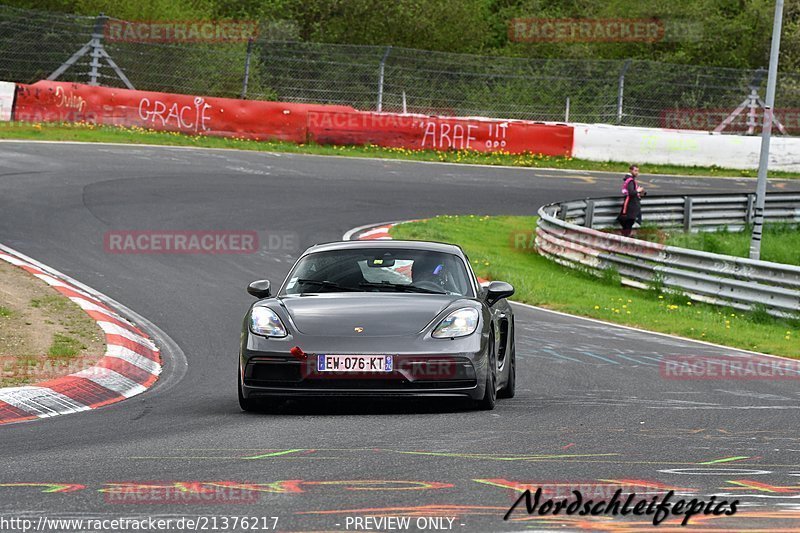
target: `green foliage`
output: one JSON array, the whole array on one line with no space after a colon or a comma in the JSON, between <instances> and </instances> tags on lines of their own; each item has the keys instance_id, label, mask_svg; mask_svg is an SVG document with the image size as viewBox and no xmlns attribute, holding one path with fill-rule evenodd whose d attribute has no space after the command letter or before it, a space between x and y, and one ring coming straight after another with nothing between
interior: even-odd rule
<instances>
[{"instance_id":1,"label":"green foliage","mask_svg":"<svg viewBox=\"0 0 800 533\"><path fill-rule=\"evenodd\" d=\"M94 15L102 11L113 17L134 20L197 19L237 19L288 20L296 24L303 40L346 44L387 45L455 52L484 53L523 57L597 59L636 58L697 65L755 68L767 65L774 5L774 0L697 0L693 2L664 2L660 0L395 0L378 3L370 0L5 0L8 4L19 7ZM508 35L509 21L515 18L657 18L663 21L666 36L657 43L622 42L578 43L530 43L510 42ZM789 71L800 69L800 0L787 0L785 11L781 64L782 69Z\"/></svg>"}]
</instances>

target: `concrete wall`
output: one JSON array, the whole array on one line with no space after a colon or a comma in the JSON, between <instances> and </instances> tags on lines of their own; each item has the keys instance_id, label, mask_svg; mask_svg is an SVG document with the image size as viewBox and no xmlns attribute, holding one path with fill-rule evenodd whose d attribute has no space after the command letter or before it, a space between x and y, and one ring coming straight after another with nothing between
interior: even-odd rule
<instances>
[{"instance_id":1,"label":"concrete wall","mask_svg":"<svg viewBox=\"0 0 800 533\"><path fill-rule=\"evenodd\" d=\"M687 166L717 166L741 169L757 169L761 143L761 136L726 135L688 130L677 130L600 125L574 124L573 157L596 161L619 161L643 164L671 164ZM772 137L769 169L774 170L800 171L800 138L777 136Z\"/></svg>"}]
</instances>

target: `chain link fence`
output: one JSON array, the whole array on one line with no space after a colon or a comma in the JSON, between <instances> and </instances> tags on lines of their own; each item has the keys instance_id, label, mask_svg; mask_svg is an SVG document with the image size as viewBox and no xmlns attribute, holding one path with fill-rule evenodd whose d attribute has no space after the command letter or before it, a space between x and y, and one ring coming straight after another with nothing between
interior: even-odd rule
<instances>
[{"instance_id":1,"label":"chain link fence","mask_svg":"<svg viewBox=\"0 0 800 533\"><path fill-rule=\"evenodd\" d=\"M255 41L227 42L158 43L112 40L104 37L104 26L115 19L65 15L26 10L0 5L0 80L30 83L56 75L59 80L125 87L124 77L137 89L190 94L297 102L343 104L359 109L458 116L484 116L542 121L562 121L713 130L740 105L740 115L724 132L742 133L749 122L761 124L758 95L764 93L767 78L763 71L669 64L637 60L579 60L494 57L376 46L339 45L280 40L292 35L264 22ZM800 75L783 73L778 77L777 116L788 134L800 134ZM64 68L69 59L93 40L120 69L119 73L90 49ZM757 125L749 133L759 133Z\"/></svg>"}]
</instances>

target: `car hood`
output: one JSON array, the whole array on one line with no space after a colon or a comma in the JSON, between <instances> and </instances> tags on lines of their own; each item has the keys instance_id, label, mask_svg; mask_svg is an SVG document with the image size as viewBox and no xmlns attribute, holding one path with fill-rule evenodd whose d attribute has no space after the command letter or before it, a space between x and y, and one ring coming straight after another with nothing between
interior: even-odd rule
<instances>
[{"instance_id":1,"label":"car hood","mask_svg":"<svg viewBox=\"0 0 800 533\"><path fill-rule=\"evenodd\" d=\"M410 335L417 334L440 313L458 300L464 300L466 305L475 305L472 301L456 295L409 294L401 293L332 293L326 294L288 296L279 298L280 305L285 309L299 333L312 336L363 337ZM356 328L364 328L360 333Z\"/></svg>"}]
</instances>

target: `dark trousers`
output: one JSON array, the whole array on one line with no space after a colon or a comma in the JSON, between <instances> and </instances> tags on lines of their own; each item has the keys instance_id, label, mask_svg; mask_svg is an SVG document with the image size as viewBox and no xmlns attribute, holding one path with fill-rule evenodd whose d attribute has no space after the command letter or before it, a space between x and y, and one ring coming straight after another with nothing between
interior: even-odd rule
<instances>
[{"instance_id":1,"label":"dark trousers","mask_svg":"<svg viewBox=\"0 0 800 533\"><path fill-rule=\"evenodd\" d=\"M633 226L636 221L635 219L621 219L620 222L622 229L621 234L624 236L630 236Z\"/></svg>"}]
</instances>

